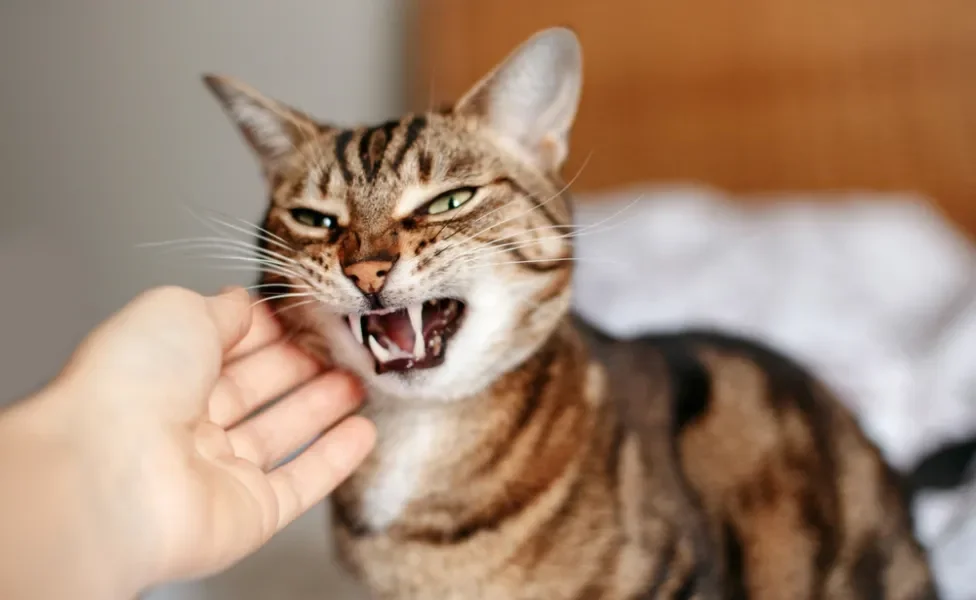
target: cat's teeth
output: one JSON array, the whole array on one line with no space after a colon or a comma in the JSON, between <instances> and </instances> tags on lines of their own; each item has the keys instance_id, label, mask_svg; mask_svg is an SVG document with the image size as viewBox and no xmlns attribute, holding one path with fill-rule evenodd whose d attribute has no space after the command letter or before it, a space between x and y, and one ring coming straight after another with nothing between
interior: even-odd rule
<instances>
[{"instance_id":1,"label":"cat's teeth","mask_svg":"<svg viewBox=\"0 0 976 600\"><path fill-rule=\"evenodd\" d=\"M368 340L369 348L377 359L381 362L389 362L392 357L391 353L385 348L382 345L374 336L370 335Z\"/></svg>"},{"instance_id":2,"label":"cat's teeth","mask_svg":"<svg viewBox=\"0 0 976 600\"><path fill-rule=\"evenodd\" d=\"M423 304L415 304L409 306L407 309L410 321L414 332L415 340L413 351L414 356L418 359L425 358L425 346L423 332Z\"/></svg>"},{"instance_id":3,"label":"cat's teeth","mask_svg":"<svg viewBox=\"0 0 976 600\"><path fill-rule=\"evenodd\" d=\"M360 317L357 315L349 315L348 318L350 325L352 331L355 338L359 344L363 344L364 341L362 331Z\"/></svg>"},{"instance_id":4,"label":"cat's teeth","mask_svg":"<svg viewBox=\"0 0 976 600\"><path fill-rule=\"evenodd\" d=\"M435 356L439 356L442 350L443 346L443 340L441 335L437 334L432 337L429 343L431 350Z\"/></svg>"}]
</instances>

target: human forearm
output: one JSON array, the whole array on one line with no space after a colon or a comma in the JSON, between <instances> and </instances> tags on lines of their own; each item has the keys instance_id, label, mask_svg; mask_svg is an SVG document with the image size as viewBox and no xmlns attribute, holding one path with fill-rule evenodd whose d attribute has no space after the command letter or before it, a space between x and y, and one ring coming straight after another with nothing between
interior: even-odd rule
<instances>
[{"instance_id":1,"label":"human forearm","mask_svg":"<svg viewBox=\"0 0 976 600\"><path fill-rule=\"evenodd\" d=\"M73 401L66 397L71 391L56 384L35 397L0 412L0 512L4 523L0 545L0 598L37 600L71 598L101 600L127 600L136 595L141 585L133 570L125 568L124 552L114 544L113 525L108 522L104 503L100 503L81 448L71 433L70 413L58 405Z\"/></svg>"}]
</instances>

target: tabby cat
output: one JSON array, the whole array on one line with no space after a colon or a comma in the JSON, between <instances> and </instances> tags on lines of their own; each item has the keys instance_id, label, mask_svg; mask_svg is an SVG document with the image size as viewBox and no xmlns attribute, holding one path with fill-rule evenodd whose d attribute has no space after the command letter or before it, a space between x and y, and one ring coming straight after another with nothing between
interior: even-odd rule
<instances>
[{"instance_id":1,"label":"tabby cat","mask_svg":"<svg viewBox=\"0 0 976 600\"><path fill-rule=\"evenodd\" d=\"M807 598L919 600L936 598L935 588L895 475L841 404L800 366L757 343L703 331L615 342L574 319L569 310L573 253L570 200L560 176L581 89L581 53L575 33L558 27L535 34L448 110L416 114L376 126L350 129L325 125L230 78L209 76L205 80L258 155L269 184L271 199L258 252L265 258L264 278L282 320L312 353L361 375L369 392L365 410L378 426L379 444L367 462L332 498L337 542L343 559L379 599L531 599L740 598L794 600Z\"/></svg>"}]
</instances>

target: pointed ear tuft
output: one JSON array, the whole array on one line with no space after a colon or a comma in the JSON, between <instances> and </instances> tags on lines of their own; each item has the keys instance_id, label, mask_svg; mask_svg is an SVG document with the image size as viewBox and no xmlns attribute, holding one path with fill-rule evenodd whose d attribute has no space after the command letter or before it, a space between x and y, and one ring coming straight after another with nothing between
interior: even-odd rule
<instances>
[{"instance_id":1,"label":"pointed ear tuft","mask_svg":"<svg viewBox=\"0 0 976 600\"><path fill-rule=\"evenodd\" d=\"M245 138L262 162L266 166L296 150L303 144L314 138L318 130L316 123L307 115L262 95L251 87L230 77L207 75L202 80L217 98L228 115L236 124Z\"/></svg>"},{"instance_id":2,"label":"pointed ear tuft","mask_svg":"<svg viewBox=\"0 0 976 600\"><path fill-rule=\"evenodd\" d=\"M550 28L535 34L514 51L498 66L474 86L454 107L457 114L476 117L504 139L515 143L544 171L555 172L561 167L568 153L568 140L579 102L582 78L582 58L578 38L572 30L565 28Z\"/></svg>"}]
</instances>

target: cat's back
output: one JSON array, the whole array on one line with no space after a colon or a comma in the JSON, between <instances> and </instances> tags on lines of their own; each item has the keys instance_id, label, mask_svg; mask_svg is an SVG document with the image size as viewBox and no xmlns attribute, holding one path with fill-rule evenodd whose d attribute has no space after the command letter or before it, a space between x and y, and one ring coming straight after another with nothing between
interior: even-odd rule
<instances>
[{"instance_id":1,"label":"cat's back","mask_svg":"<svg viewBox=\"0 0 976 600\"><path fill-rule=\"evenodd\" d=\"M624 341L613 340L581 322L577 323L596 358L606 366L610 391L627 425L639 435L649 477L666 480L667 485L648 485L651 494L679 495L689 510L682 518L698 543L702 560L709 562L727 598L935 599L925 554L915 540L909 511L898 478L843 405L801 365L756 340L709 331L689 331L652 335Z\"/></svg>"}]
</instances>

